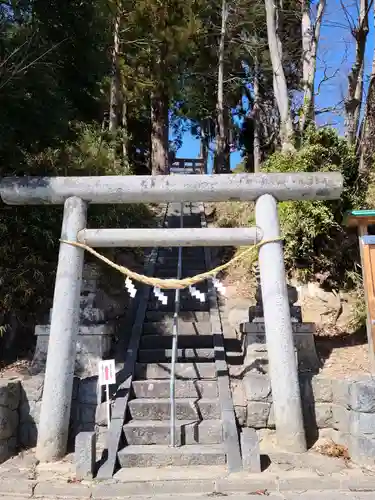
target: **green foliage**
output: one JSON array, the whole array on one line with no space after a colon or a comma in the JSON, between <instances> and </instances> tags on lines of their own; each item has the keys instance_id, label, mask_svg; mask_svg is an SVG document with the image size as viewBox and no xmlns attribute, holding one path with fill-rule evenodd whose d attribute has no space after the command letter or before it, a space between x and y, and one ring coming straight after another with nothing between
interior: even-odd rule
<instances>
[{"instance_id":1,"label":"green foliage","mask_svg":"<svg viewBox=\"0 0 375 500\"><path fill-rule=\"evenodd\" d=\"M294 153L274 153L265 163L263 169L268 172L300 172L337 171L342 173L344 180L344 189L341 199L337 201L311 201L283 202L279 204L279 209L282 233L285 238L285 252L286 264L289 269L299 270L299 274L306 279L318 274L324 278L329 284L335 285L342 279L346 272L352 269L357 250L357 244L346 233L341 224L344 211L361 206L364 190L357 186L357 161L354 150L332 129L325 128L320 129L310 128L306 133L302 147Z\"/></svg>"},{"instance_id":2,"label":"green foliage","mask_svg":"<svg viewBox=\"0 0 375 500\"><path fill-rule=\"evenodd\" d=\"M0 238L3 243L0 248L0 274L1 278L0 297L0 323L5 323L8 313L28 312L31 317L39 317L49 309L53 294L53 286L57 260L62 218L62 207L47 206L39 207L16 207L2 205L0 209ZM47 148L34 156L27 154L24 160L33 173L47 172L51 175L102 175L125 174L131 172L115 162L111 138L102 133L98 126L79 123L74 126L75 140L58 148ZM151 212L143 205L100 206L96 205L89 207L88 220L88 227L143 227L151 224Z\"/></svg>"}]
</instances>

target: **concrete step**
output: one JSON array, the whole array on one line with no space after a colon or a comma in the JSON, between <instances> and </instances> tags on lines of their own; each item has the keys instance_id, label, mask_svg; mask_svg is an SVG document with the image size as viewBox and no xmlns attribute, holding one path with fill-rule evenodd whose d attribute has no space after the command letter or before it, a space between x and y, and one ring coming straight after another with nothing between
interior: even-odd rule
<instances>
[{"instance_id":1,"label":"concrete step","mask_svg":"<svg viewBox=\"0 0 375 500\"><path fill-rule=\"evenodd\" d=\"M176 398L203 398L214 399L218 397L218 389L216 380L175 380L175 394ZM168 399L170 396L170 383L168 379L162 380L149 379L147 380L143 380L133 381L133 388L136 398L164 398Z\"/></svg>"},{"instance_id":2,"label":"concrete step","mask_svg":"<svg viewBox=\"0 0 375 500\"><path fill-rule=\"evenodd\" d=\"M193 420L177 420L175 437L177 446L189 444L220 444L222 441L222 424L220 420L201 421ZM170 442L170 421L166 420L161 421L149 420L132 420L123 426L123 428L127 444L130 445L146 445L163 444L168 445Z\"/></svg>"},{"instance_id":3,"label":"concrete step","mask_svg":"<svg viewBox=\"0 0 375 500\"><path fill-rule=\"evenodd\" d=\"M179 333L178 340L178 346L180 349L184 349L188 348L193 349L209 349L213 347L213 339L212 335L188 335ZM168 332L164 332L164 334L156 335L147 335L143 334L141 338L141 349L170 349L172 346L172 334L171 330Z\"/></svg>"},{"instance_id":4,"label":"concrete step","mask_svg":"<svg viewBox=\"0 0 375 500\"><path fill-rule=\"evenodd\" d=\"M183 311L193 312L196 311L208 311L209 306L207 302L202 303L195 299L187 299L181 301L180 306L180 310ZM152 298L148 303L147 307L149 311L157 310L156 311L174 312L175 306L174 300L169 300L167 304L165 305L160 302L156 299Z\"/></svg>"},{"instance_id":5,"label":"concrete step","mask_svg":"<svg viewBox=\"0 0 375 500\"><path fill-rule=\"evenodd\" d=\"M226 456L223 445L187 445L174 448L167 445L131 445L124 448L118 452L118 457L121 467L140 467L165 466L212 465L220 465L226 463Z\"/></svg>"},{"instance_id":6,"label":"concrete step","mask_svg":"<svg viewBox=\"0 0 375 500\"><path fill-rule=\"evenodd\" d=\"M210 315L208 311L181 311L179 315L179 322L210 322ZM164 311L148 310L146 313L146 322L165 322L170 323L173 317L173 313Z\"/></svg>"},{"instance_id":7,"label":"concrete step","mask_svg":"<svg viewBox=\"0 0 375 500\"><path fill-rule=\"evenodd\" d=\"M209 420L221 418L221 411L218 399L200 399L186 398L176 398L176 419L181 420L198 420L205 419ZM155 399L140 398L129 401L129 408L132 419L139 420L169 420L171 405L169 399Z\"/></svg>"},{"instance_id":8,"label":"concrete step","mask_svg":"<svg viewBox=\"0 0 375 500\"><path fill-rule=\"evenodd\" d=\"M179 348L177 351L177 361L183 362L188 361L197 362L209 360L214 360L214 348L193 348ZM144 349L139 350L138 355L138 361L146 363L155 362L162 362L171 361L172 357L172 349L154 348Z\"/></svg>"},{"instance_id":9,"label":"concrete step","mask_svg":"<svg viewBox=\"0 0 375 500\"><path fill-rule=\"evenodd\" d=\"M216 379L216 371L215 364L207 362L208 363L176 363L175 371L176 379L188 380L191 379ZM169 379L171 374L171 363L137 363L135 372L137 380L154 379Z\"/></svg>"}]
</instances>

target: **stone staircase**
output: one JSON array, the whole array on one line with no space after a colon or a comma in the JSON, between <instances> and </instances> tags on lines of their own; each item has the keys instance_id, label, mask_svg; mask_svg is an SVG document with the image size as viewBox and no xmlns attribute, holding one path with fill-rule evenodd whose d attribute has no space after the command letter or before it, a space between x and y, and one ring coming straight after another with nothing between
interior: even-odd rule
<instances>
[{"instance_id":1,"label":"stone staircase","mask_svg":"<svg viewBox=\"0 0 375 500\"><path fill-rule=\"evenodd\" d=\"M220 400L209 301L202 304L185 291L181 291L181 311L179 317L178 360L176 367L176 447L170 447L170 409L169 388L171 368L172 344L172 325L174 309L174 291L170 291L168 303L165 307L151 295L148 303L132 381L131 394L127 410L127 415L123 428L125 445L118 453L118 461L122 467L178 466L195 465L218 465L227 463L227 455L223 437L222 409ZM183 252L182 277L195 275L206 270L205 253L203 248L185 248ZM159 249L155 273L159 277L176 277L178 249ZM187 204L185 208L184 227L200 227L201 222L199 206ZM180 227L180 204L169 205L167 221L168 227ZM201 291L207 293L207 283L197 285Z\"/></svg>"}]
</instances>

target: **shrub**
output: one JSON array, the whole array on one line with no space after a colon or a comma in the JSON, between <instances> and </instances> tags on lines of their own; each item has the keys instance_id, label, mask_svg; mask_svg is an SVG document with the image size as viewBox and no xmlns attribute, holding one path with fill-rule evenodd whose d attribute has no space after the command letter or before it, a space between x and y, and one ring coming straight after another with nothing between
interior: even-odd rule
<instances>
[{"instance_id":1,"label":"shrub","mask_svg":"<svg viewBox=\"0 0 375 500\"><path fill-rule=\"evenodd\" d=\"M343 280L346 272L352 270L357 254L357 240L348 236L341 223L345 211L362 205L364 193L357 181L358 175L357 160L354 149L332 129L326 128L316 129L311 127L306 133L302 146L298 151L291 153L275 153L265 162L263 169L268 172L298 172L337 171L342 173L344 180L344 189L340 200L334 201L309 201L283 202L279 204L279 210L282 233L285 238L285 256L287 268L291 270L297 270L300 276L306 279L318 275L321 280L335 286Z\"/></svg>"}]
</instances>

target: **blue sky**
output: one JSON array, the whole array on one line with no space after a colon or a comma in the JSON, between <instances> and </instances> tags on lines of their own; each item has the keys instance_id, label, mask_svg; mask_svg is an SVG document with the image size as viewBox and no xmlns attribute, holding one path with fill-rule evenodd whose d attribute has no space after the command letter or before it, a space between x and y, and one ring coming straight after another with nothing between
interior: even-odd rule
<instances>
[{"instance_id":1,"label":"blue sky","mask_svg":"<svg viewBox=\"0 0 375 500\"><path fill-rule=\"evenodd\" d=\"M320 109L337 106L337 111L318 115L317 121L320 125L331 124L342 134L344 129L343 110L342 102L347 91L347 75L354 60L354 41L349 28L348 21L339 0L327 0L327 5L323 21L319 46L316 79L316 93L319 85L319 92L316 97L316 109ZM194 158L199 156L199 141L188 132L184 134L183 145L178 151L177 157ZM373 10L369 14L369 23L370 31L367 38L365 76L371 74L371 68L374 45ZM342 0L347 9L350 17L356 22L358 11L359 0ZM231 168L235 167L241 160L241 154L239 150L231 154Z\"/></svg>"}]
</instances>

